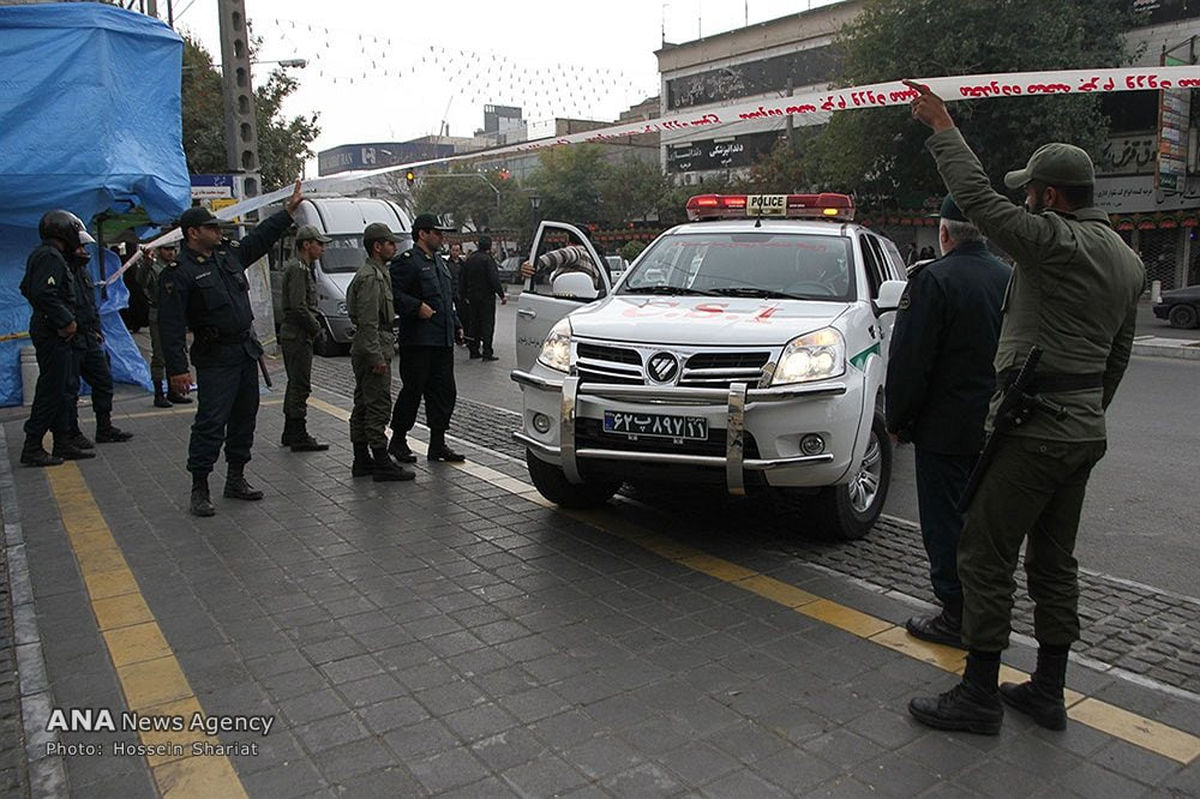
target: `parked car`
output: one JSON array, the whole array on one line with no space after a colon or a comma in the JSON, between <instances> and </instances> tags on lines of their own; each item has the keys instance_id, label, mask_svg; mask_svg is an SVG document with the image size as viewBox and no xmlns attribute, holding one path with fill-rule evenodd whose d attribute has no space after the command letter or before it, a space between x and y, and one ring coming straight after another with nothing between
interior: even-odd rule
<instances>
[{"instance_id":1,"label":"parked car","mask_svg":"<svg viewBox=\"0 0 1200 799\"><path fill-rule=\"evenodd\" d=\"M609 270L611 281L615 286L627 268L628 264L622 256L616 255L604 256Z\"/></svg>"},{"instance_id":2,"label":"parked car","mask_svg":"<svg viewBox=\"0 0 1200 799\"><path fill-rule=\"evenodd\" d=\"M520 256L509 256L499 263L498 268L499 277L502 283L511 284L517 284L521 282L520 273L520 266L524 259Z\"/></svg>"},{"instance_id":3,"label":"parked car","mask_svg":"<svg viewBox=\"0 0 1200 799\"><path fill-rule=\"evenodd\" d=\"M1200 326L1200 286L1192 286L1164 292L1161 297L1161 301L1152 308L1156 317L1167 320L1173 328L1190 329Z\"/></svg>"}]
</instances>

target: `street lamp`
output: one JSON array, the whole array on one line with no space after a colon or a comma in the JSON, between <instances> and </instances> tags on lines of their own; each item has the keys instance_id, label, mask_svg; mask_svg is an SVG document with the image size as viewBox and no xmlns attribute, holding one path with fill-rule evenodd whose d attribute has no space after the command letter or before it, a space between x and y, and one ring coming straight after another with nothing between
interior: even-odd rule
<instances>
[{"instance_id":1,"label":"street lamp","mask_svg":"<svg viewBox=\"0 0 1200 799\"><path fill-rule=\"evenodd\" d=\"M539 195L533 194L529 198L531 208L536 216L536 214L540 207L542 199Z\"/></svg>"}]
</instances>

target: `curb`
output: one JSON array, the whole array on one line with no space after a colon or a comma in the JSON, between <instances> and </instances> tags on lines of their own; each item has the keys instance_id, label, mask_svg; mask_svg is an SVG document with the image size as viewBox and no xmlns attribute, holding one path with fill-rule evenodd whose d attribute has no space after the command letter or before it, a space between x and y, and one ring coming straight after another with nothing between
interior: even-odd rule
<instances>
[{"instance_id":1,"label":"curb","mask_svg":"<svg viewBox=\"0 0 1200 799\"><path fill-rule=\"evenodd\" d=\"M1132 346L1132 354L1136 355L1191 360L1200 360L1200 341L1196 341L1147 337L1150 339L1139 342L1135 340Z\"/></svg>"}]
</instances>

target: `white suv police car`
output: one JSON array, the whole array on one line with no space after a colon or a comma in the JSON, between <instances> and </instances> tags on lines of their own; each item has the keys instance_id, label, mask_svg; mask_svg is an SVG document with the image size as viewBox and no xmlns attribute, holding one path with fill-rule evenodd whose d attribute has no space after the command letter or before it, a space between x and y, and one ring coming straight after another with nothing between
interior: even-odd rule
<instances>
[{"instance_id":1,"label":"white suv police car","mask_svg":"<svg viewBox=\"0 0 1200 799\"><path fill-rule=\"evenodd\" d=\"M531 481L546 498L568 508L605 503L626 480L718 485L733 495L770 489L804 497L797 528L840 539L863 537L879 516L889 486L892 452L881 415L888 340L906 276L903 261L894 243L853 222L853 202L843 194L809 195L699 195L688 200L689 222L664 232L612 286L603 262L580 229L561 222L541 223L529 260L569 245L574 256L542 258L559 269L535 274L518 300L516 336L519 368L511 374L523 392L523 429L513 435L526 446Z\"/></svg>"}]
</instances>

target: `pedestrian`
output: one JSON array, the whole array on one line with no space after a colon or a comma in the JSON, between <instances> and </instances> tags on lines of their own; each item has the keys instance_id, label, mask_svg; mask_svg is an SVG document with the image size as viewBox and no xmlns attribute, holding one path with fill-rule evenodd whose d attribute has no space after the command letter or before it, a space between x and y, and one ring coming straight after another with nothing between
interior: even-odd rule
<instances>
[{"instance_id":1,"label":"pedestrian","mask_svg":"<svg viewBox=\"0 0 1200 799\"><path fill-rule=\"evenodd\" d=\"M941 205L938 234L942 257L917 268L910 274L895 320L888 358L885 405L887 428L894 440L914 443L917 493L922 538L929 561L933 592L942 607L938 614L910 618L905 626L910 634L920 639L961 648L962 589L957 573L957 553L963 518L957 507L984 439L984 423L995 382L993 366L1001 324L1003 296L1012 270L989 251L980 233L964 216L949 194Z\"/></svg>"},{"instance_id":2,"label":"pedestrian","mask_svg":"<svg viewBox=\"0 0 1200 799\"><path fill-rule=\"evenodd\" d=\"M909 83L919 94L912 104L912 115L935 131L925 142L949 191L972 224L1015 259L995 361L998 393L992 400L987 429L995 429L1000 398L1033 346L1044 353L1026 393L1061 408L1061 412L1036 409L1020 424L1000 433L993 456L968 506L959 546L958 569L964 596L962 634L968 653L961 683L939 696L913 698L908 708L919 721L938 728L997 734L1003 719L1002 700L1049 729L1065 729L1066 715L1063 693L1070 645L1079 638L1078 565L1073 553L1087 480L1106 449L1105 414L1124 373L1131 352L1138 300L1146 277L1142 263L1110 226L1107 213L1094 206L1094 165L1084 150L1062 142L1042 145L1023 168L1006 174L1006 187L1025 191L1025 208L1016 206L991 188L987 175L952 120L943 102L926 87ZM1001 651L1008 646L1018 557L1023 541L1029 593L1034 602L1034 635L1038 642L1037 665L1030 682L997 685Z\"/></svg>"},{"instance_id":3,"label":"pedestrian","mask_svg":"<svg viewBox=\"0 0 1200 799\"><path fill-rule=\"evenodd\" d=\"M472 334L469 327L469 316L468 301L463 293L462 276L462 269L466 259L463 253L461 243L456 242L449 245L449 253L446 259L447 265L451 275L455 312L462 323L464 328L464 336L469 338Z\"/></svg>"},{"instance_id":4,"label":"pedestrian","mask_svg":"<svg viewBox=\"0 0 1200 799\"><path fill-rule=\"evenodd\" d=\"M317 309L315 262L323 255L325 245L333 239L323 234L313 225L303 225L296 234L296 256L284 266L281 284L283 318L280 325L279 336L287 377L283 408L285 424L280 443L295 452L326 451L330 446L319 442L306 430L307 400L311 392L311 377L314 342L323 332Z\"/></svg>"},{"instance_id":5,"label":"pedestrian","mask_svg":"<svg viewBox=\"0 0 1200 799\"><path fill-rule=\"evenodd\" d=\"M420 402L423 397L430 437L427 459L432 462L461 462L466 458L446 445L445 439L456 398L453 347L464 340L463 328L453 308L451 274L439 253L446 228L431 214L420 214L411 225L415 244L394 260L390 266L396 314L399 318L400 370L402 384L393 412L391 423L393 434L389 450L400 462L415 462L415 456L406 442L406 434L414 426Z\"/></svg>"},{"instance_id":6,"label":"pedestrian","mask_svg":"<svg viewBox=\"0 0 1200 799\"><path fill-rule=\"evenodd\" d=\"M74 273L72 283L76 296L75 308L77 328L74 341L72 368L64 390L65 436L73 447L84 451L94 449L94 443L83 434L79 427L77 407L81 376L91 388L91 400L96 422L95 443L116 443L131 440L133 435L114 426L111 419L113 407L114 385L109 354L105 348L100 316L96 303L95 286L88 269L88 259L76 258L70 263Z\"/></svg>"},{"instance_id":7,"label":"pedestrian","mask_svg":"<svg viewBox=\"0 0 1200 799\"><path fill-rule=\"evenodd\" d=\"M36 355L39 372L29 418L24 425L25 439L20 459L23 465L37 467L59 466L65 458L71 459L92 457L90 453L69 444L64 434L66 425L65 400L73 364L78 332L74 270L69 263L90 258L85 246L96 243L78 217L66 210L56 209L45 213L39 223L40 245L29 254L20 290L32 307L29 331ZM48 431L53 431L55 455L44 451L43 440Z\"/></svg>"},{"instance_id":8,"label":"pedestrian","mask_svg":"<svg viewBox=\"0 0 1200 799\"><path fill-rule=\"evenodd\" d=\"M906 266L912 266L918 259L918 251L915 242L911 242L906 250L904 258Z\"/></svg>"},{"instance_id":9,"label":"pedestrian","mask_svg":"<svg viewBox=\"0 0 1200 799\"><path fill-rule=\"evenodd\" d=\"M932 260L935 256L934 249L930 246L926 246L921 249L919 256L919 260Z\"/></svg>"},{"instance_id":10,"label":"pedestrian","mask_svg":"<svg viewBox=\"0 0 1200 799\"><path fill-rule=\"evenodd\" d=\"M388 442L385 430L391 408L391 362L394 350L392 283L386 264L396 254L397 237L384 223L371 223L365 228L363 244L368 256L353 278L347 290L347 310L355 330L351 345L351 364L355 380L354 403L350 419L350 434L354 455L351 474L355 477L371 475L375 482L414 480L415 473L393 462L388 453Z\"/></svg>"},{"instance_id":11,"label":"pedestrian","mask_svg":"<svg viewBox=\"0 0 1200 799\"><path fill-rule=\"evenodd\" d=\"M462 268L461 289L467 305L469 320L466 324L468 335L469 358L480 358L484 361L497 361L493 347L496 309L494 300L499 297L501 304L507 304L507 296L499 277L498 266L491 254L492 241L490 236L483 235L478 239L477 250L469 256Z\"/></svg>"},{"instance_id":12,"label":"pedestrian","mask_svg":"<svg viewBox=\"0 0 1200 799\"><path fill-rule=\"evenodd\" d=\"M193 399L185 394L180 394L170 389L167 380L158 317L157 298L161 273L175 260L178 248L174 242L145 250L134 279L145 299L147 306L147 315L151 346L150 372L154 388L154 407L169 408L176 404L189 404Z\"/></svg>"},{"instance_id":13,"label":"pedestrian","mask_svg":"<svg viewBox=\"0 0 1200 799\"><path fill-rule=\"evenodd\" d=\"M208 477L224 443L227 470L224 497L257 502L264 494L246 481L244 470L251 457L259 400L259 373L263 349L252 329L253 318L245 269L264 255L292 224L291 216L302 201L301 184L298 178L284 209L270 216L237 243L223 241L218 219L205 207L191 207L181 215L180 226L184 244L174 264L161 274L158 300L159 324L171 390L186 395L191 385L185 335L192 331L191 362L195 366L198 403L189 441L187 469L193 476L189 512L205 518L217 512L209 496Z\"/></svg>"}]
</instances>

